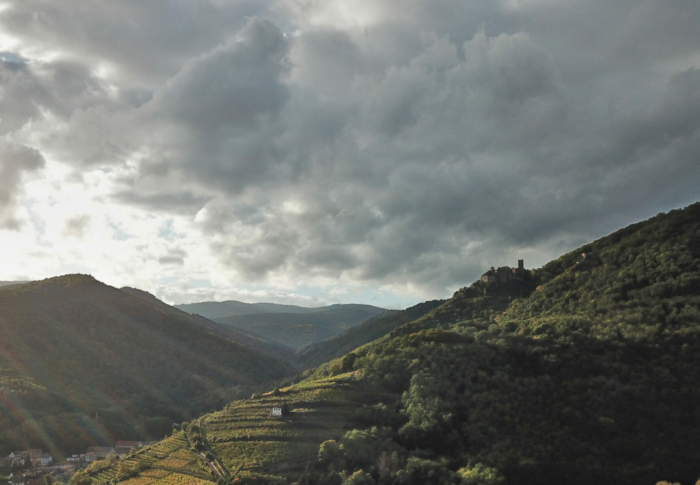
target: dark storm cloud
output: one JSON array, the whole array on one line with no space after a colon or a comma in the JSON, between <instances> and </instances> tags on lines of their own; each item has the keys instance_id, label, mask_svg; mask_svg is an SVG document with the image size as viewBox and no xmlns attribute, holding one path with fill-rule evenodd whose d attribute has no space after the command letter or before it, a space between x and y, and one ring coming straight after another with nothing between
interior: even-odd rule
<instances>
[{"instance_id":1,"label":"dark storm cloud","mask_svg":"<svg viewBox=\"0 0 700 485\"><path fill-rule=\"evenodd\" d=\"M7 142L0 139L0 228L18 230L21 224L15 215L17 197L20 190L23 175L39 170L44 166L45 160L39 151L19 144Z\"/></svg>"},{"instance_id":2,"label":"dark storm cloud","mask_svg":"<svg viewBox=\"0 0 700 485\"><path fill-rule=\"evenodd\" d=\"M22 38L27 46L44 50L55 49L76 58L85 59L94 64L105 60L118 68L125 84L148 85L161 82L179 71L183 61L207 51L221 43L245 24L246 17L267 12L265 1L243 1L237 2L172 0L127 0L116 2L86 2L79 0L69 0L58 3L48 0L24 0L11 2L11 7L1 14L0 24L6 33Z\"/></svg>"},{"instance_id":3,"label":"dark storm cloud","mask_svg":"<svg viewBox=\"0 0 700 485\"><path fill-rule=\"evenodd\" d=\"M66 121L65 131L47 137L49 145L79 166L132 163L136 171L123 180L116 200L157 210L191 214L221 261L248 279L260 279L277 271L297 275L297 279L324 277L421 287L434 294L474 279L483 267L514 263L523 253L541 262L618 226L700 198L700 40L696 34L700 5L694 0L655 1L455 0L357 3L358 12L371 11L366 25L333 18L331 2L228 2L123 2L116 5L31 1L0 15L0 24L29 43L50 43L76 56L34 67L30 58L3 70L2 83L35 101L10 104L6 133L49 110ZM117 67L111 81L96 77L98 58Z\"/></svg>"}]
</instances>

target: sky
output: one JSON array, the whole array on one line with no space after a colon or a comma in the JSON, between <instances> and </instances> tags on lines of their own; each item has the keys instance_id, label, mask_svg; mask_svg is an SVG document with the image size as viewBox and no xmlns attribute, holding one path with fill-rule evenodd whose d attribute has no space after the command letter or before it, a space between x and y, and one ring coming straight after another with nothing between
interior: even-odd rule
<instances>
[{"instance_id":1,"label":"sky","mask_svg":"<svg viewBox=\"0 0 700 485\"><path fill-rule=\"evenodd\" d=\"M171 303L234 299L317 306L330 303L359 302L401 309L427 299L447 298L492 266L515 266L520 258L531 269L623 226L700 200L700 0L115 0L0 0L0 280L39 279L69 273L87 273L110 285L142 288Z\"/></svg>"}]
</instances>

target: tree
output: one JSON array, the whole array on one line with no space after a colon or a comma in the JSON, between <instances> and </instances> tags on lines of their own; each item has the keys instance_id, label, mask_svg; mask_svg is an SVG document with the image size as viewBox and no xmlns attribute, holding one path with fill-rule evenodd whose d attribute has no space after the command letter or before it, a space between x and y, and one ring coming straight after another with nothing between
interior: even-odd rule
<instances>
[{"instance_id":1,"label":"tree","mask_svg":"<svg viewBox=\"0 0 700 485\"><path fill-rule=\"evenodd\" d=\"M87 473L83 470L79 470L70 480L70 485L92 485L92 477Z\"/></svg>"}]
</instances>

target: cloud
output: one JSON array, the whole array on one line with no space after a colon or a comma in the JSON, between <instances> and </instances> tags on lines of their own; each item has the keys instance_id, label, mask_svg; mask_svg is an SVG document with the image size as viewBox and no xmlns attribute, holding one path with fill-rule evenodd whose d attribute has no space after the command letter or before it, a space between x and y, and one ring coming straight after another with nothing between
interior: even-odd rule
<instances>
[{"instance_id":1,"label":"cloud","mask_svg":"<svg viewBox=\"0 0 700 485\"><path fill-rule=\"evenodd\" d=\"M82 238L85 234L90 224L90 217L86 215L82 215L80 216L76 216L71 218L66 221L64 230L62 235L69 237Z\"/></svg>"},{"instance_id":2,"label":"cloud","mask_svg":"<svg viewBox=\"0 0 700 485\"><path fill-rule=\"evenodd\" d=\"M105 181L99 203L177 222L178 242L157 235L148 257L170 277L185 285L192 271L211 281L293 290L303 284L345 295L343 288L373 287L418 299L441 296L477 278L482 269L526 258L528 267L628 223L700 199L700 73L700 46L692 20L700 14L700 5L692 0L594 1L381 0L356 3L351 11L341 0L245 2L147 2L131 0L116 5L27 0L0 13L0 25L17 43L3 50L0 68L2 134L72 168L71 176L89 188L91 177Z\"/></svg>"},{"instance_id":3,"label":"cloud","mask_svg":"<svg viewBox=\"0 0 700 485\"><path fill-rule=\"evenodd\" d=\"M45 161L41 153L33 148L5 141L0 138L0 229L20 230L21 223L14 213L17 206L17 197L21 190L22 177L26 174L37 171L44 166Z\"/></svg>"}]
</instances>

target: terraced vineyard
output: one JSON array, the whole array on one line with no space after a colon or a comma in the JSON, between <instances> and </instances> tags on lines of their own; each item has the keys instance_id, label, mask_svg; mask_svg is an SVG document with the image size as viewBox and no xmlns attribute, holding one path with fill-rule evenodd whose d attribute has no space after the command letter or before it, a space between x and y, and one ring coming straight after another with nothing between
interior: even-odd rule
<instances>
[{"instance_id":1,"label":"terraced vineyard","mask_svg":"<svg viewBox=\"0 0 700 485\"><path fill-rule=\"evenodd\" d=\"M317 459L319 447L323 441L339 438L347 431L344 427L357 408L366 403L375 402L380 397L375 391L356 382L351 374L331 378L301 383L274 393L263 394L260 398L233 402L222 411L205 416L200 422L205 430L208 443L234 477L261 476L266 478L281 477L291 482L297 479L307 463ZM288 415L281 417L271 417L271 409L275 403L286 404L290 410Z\"/></svg>"},{"instance_id":2,"label":"terraced vineyard","mask_svg":"<svg viewBox=\"0 0 700 485\"><path fill-rule=\"evenodd\" d=\"M211 473L198 457L190 448L184 433L180 432L173 436L152 446L143 449L123 459L104 468L98 462L94 464L87 470L93 480L93 484L106 484L118 482L125 485L210 485L214 480Z\"/></svg>"}]
</instances>

